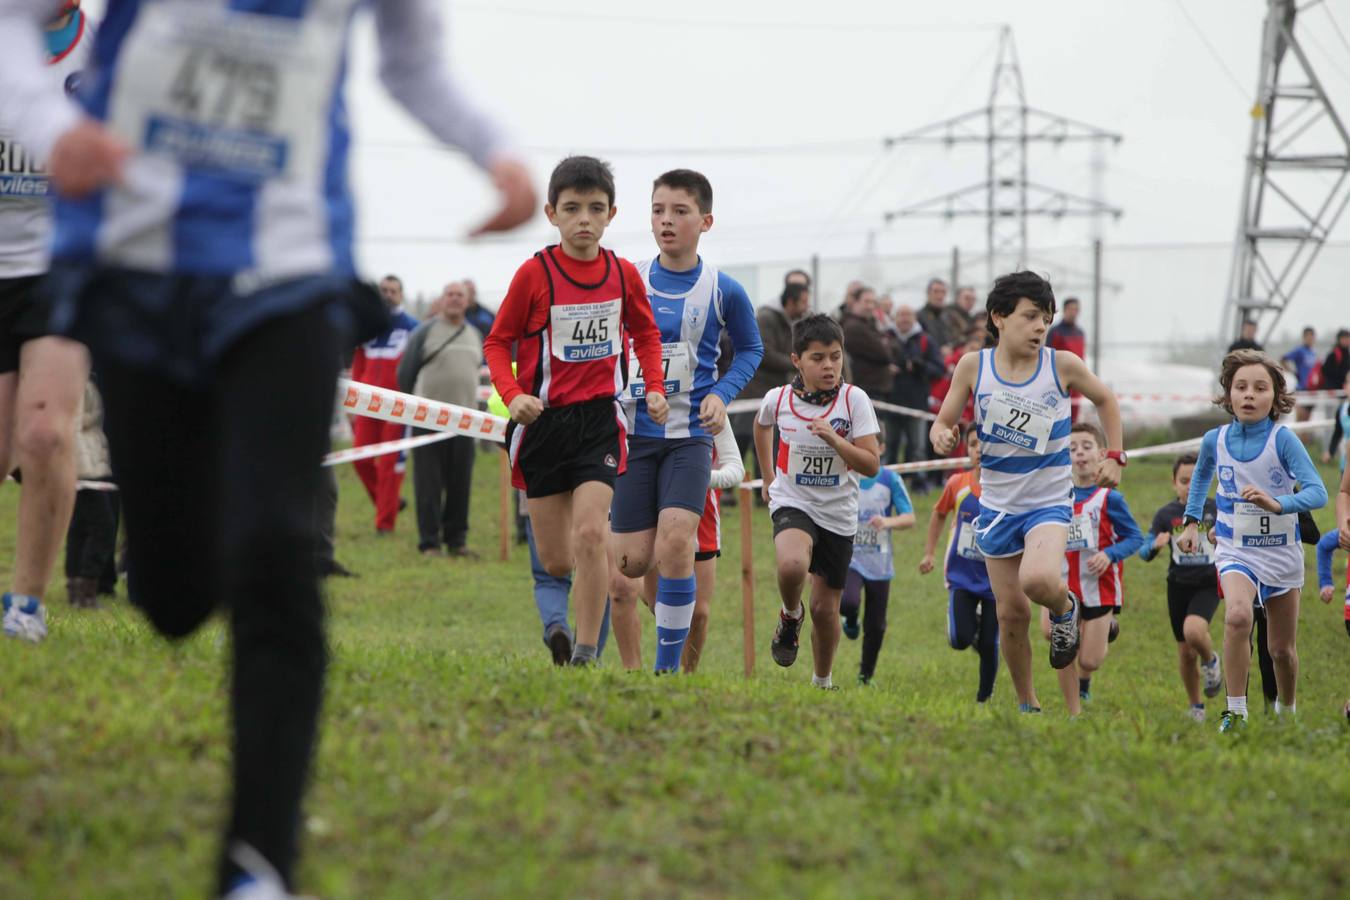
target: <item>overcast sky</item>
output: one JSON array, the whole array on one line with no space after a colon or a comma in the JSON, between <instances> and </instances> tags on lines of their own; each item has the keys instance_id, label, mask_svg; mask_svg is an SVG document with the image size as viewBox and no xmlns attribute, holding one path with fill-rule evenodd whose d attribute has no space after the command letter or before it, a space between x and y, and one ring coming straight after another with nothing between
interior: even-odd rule
<instances>
[{"instance_id":1,"label":"overcast sky","mask_svg":"<svg viewBox=\"0 0 1350 900\"><path fill-rule=\"evenodd\" d=\"M1229 243L1235 233L1265 0L953 0L931 4L838 0L683 0L680 4L610 0L563 4L536 0L444 0L448 64L467 91L509 127L542 187L553 164L568 152L595 153L613 162L618 182L618 215L605 242L630 258L653 255L647 212L651 178L667 168L686 166L703 170L714 184L716 225L701 245L705 258L725 266L760 261L804 264L813 252L826 256L860 256L872 231L879 254L935 252L941 260L956 243L974 255L985 248L982 222L909 221L883 226L883 212L984 180L983 150L916 147L883 152L880 139L985 105L1001 22L1013 27L1029 105L1121 133L1125 141L1106 153L1105 196L1126 214L1103 231L1108 247L1166 243ZM542 215L507 241L467 243L462 236L492 205L485 181L462 157L442 152L378 86L371 17L363 17L356 33L349 89L356 146L353 163L359 214L359 259L369 276L398 271L412 292L434 292L449 278L473 276L492 305L521 261L554 236ZM1303 14L1320 72L1350 114L1350 0L1326 0L1335 22L1320 8ZM1031 180L1081 194L1091 193L1090 152L1083 144L1032 150ZM1293 317L1331 323L1350 265L1350 252L1327 256L1343 273L1320 272ZM1182 277L1210 294L1195 322L1216 323L1227 274L1227 252L1210 249ZM1082 220L1031 222L1033 246L1087 246L1090 226ZM1146 254L1132 267L1118 263L1113 274L1135 292L1163 264ZM768 283L751 291L758 303L773 295Z\"/></svg>"}]
</instances>

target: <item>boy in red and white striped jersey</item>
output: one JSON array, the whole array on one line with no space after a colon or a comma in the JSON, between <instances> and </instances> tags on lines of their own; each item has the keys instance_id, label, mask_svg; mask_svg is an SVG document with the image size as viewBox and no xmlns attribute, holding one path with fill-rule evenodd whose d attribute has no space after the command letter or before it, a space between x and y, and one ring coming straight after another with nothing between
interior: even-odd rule
<instances>
[{"instance_id":1,"label":"boy in red and white striped jersey","mask_svg":"<svg viewBox=\"0 0 1350 900\"><path fill-rule=\"evenodd\" d=\"M1097 473L1107 447L1105 435L1095 423L1079 421L1072 426L1069 443L1073 482L1073 514L1066 546L1064 574L1070 590L1081 600L1082 635L1077 662L1057 672L1070 716L1080 714L1082 702L1090 700L1090 677L1103 665L1108 645L1118 628L1114 618L1123 605L1123 562L1141 547L1145 539L1120 491L1097 486ZM1049 638L1049 614L1043 610L1042 631Z\"/></svg>"}]
</instances>

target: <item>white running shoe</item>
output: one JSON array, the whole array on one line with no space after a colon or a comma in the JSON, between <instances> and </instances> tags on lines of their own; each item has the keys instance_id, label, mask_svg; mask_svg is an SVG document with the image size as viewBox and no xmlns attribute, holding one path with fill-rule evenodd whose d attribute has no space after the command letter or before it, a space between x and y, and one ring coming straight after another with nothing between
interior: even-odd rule
<instances>
[{"instance_id":1,"label":"white running shoe","mask_svg":"<svg viewBox=\"0 0 1350 900\"><path fill-rule=\"evenodd\" d=\"M1193 706L1188 709L1188 714L1192 721L1199 723L1203 723L1206 718L1206 708L1202 705L1200 706Z\"/></svg>"},{"instance_id":2,"label":"white running shoe","mask_svg":"<svg viewBox=\"0 0 1350 900\"><path fill-rule=\"evenodd\" d=\"M246 874L237 879L222 900L296 900L296 896L288 892L279 874L256 849L244 842L236 841L230 850L230 857Z\"/></svg>"},{"instance_id":3,"label":"white running shoe","mask_svg":"<svg viewBox=\"0 0 1350 900\"><path fill-rule=\"evenodd\" d=\"M1218 655L1216 652L1212 664L1201 664L1201 671L1203 679L1205 696L1211 698L1219 694L1223 685L1223 679L1221 663Z\"/></svg>"},{"instance_id":4,"label":"white running shoe","mask_svg":"<svg viewBox=\"0 0 1350 900\"><path fill-rule=\"evenodd\" d=\"M18 638L35 643L42 641L47 633L45 608L39 599L35 597L5 593L3 597L3 632L5 636Z\"/></svg>"}]
</instances>

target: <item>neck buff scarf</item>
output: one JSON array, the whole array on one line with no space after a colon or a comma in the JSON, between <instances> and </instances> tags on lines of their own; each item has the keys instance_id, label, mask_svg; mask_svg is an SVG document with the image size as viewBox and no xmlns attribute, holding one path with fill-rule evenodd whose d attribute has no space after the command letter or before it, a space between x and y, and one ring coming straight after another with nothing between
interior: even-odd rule
<instances>
[{"instance_id":1,"label":"neck buff scarf","mask_svg":"<svg viewBox=\"0 0 1350 900\"><path fill-rule=\"evenodd\" d=\"M840 389L838 386L830 390L810 391L806 390L802 376L798 372L791 383L791 388L795 396L808 404L820 406L826 406L833 402Z\"/></svg>"}]
</instances>

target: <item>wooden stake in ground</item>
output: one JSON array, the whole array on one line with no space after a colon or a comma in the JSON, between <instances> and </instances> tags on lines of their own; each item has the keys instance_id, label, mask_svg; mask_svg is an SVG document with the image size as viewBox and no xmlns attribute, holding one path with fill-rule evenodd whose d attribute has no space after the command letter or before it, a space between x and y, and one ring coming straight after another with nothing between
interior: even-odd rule
<instances>
[{"instance_id":1,"label":"wooden stake in ground","mask_svg":"<svg viewBox=\"0 0 1350 900\"><path fill-rule=\"evenodd\" d=\"M739 491L740 499L739 503L741 528L741 567L743 623L744 674L749 679L753 673L755 659L754 640L754 580L752 518L754 509L752 489L741 487Z\"/></svg>"},{"instance_id":2,"label":"wooden stake in ground","mask_svg":"<svg viewBox=\"0 0 1350 900\"><path fill-rule=\"evenodd\" d=\"M513 489L511 481L511 466L508 452L503 449L499 456L499 557L501 561L506 561L509 556L511 533L511 493Z\"/></svg>"}]
</instances>

